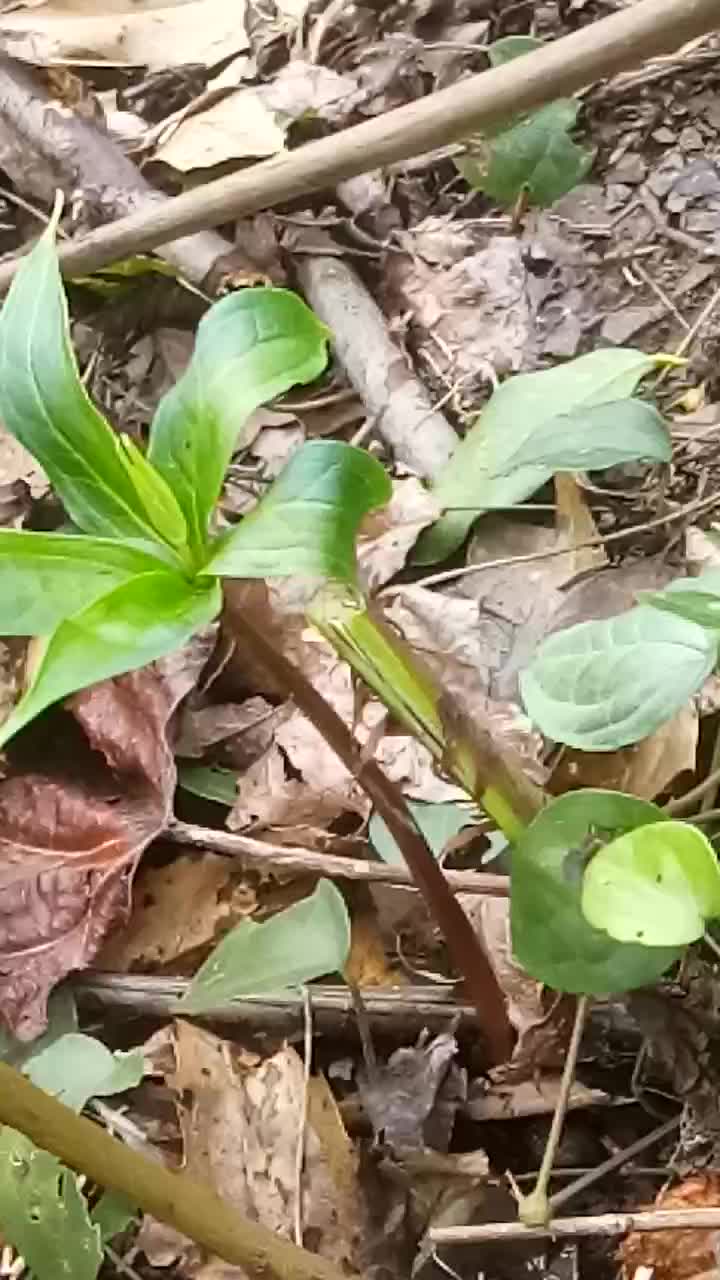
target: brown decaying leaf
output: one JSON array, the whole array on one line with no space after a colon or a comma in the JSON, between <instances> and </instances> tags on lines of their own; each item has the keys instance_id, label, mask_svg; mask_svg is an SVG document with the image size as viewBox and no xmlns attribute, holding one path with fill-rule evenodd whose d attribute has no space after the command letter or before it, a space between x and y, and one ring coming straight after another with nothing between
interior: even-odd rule
<instances>
[{"instance_id":1,"label":"brown decaying leaf","mask_svg":"<svg viewBox=\"0 0 720 1280\"><path fill-rule=\"evenodd\" d=\"M174 1027L175 1070L165 1078L177 1096L177 1106L184 1147L184 1167L191 1176L208 1183L242 1214L289 1238L293 1238L297 1195L296 1156L304 1106L304 1066L296 1052L288 1046L262 1062L199 1027L180 1021ZM308 1247L350 1270L362 1235L363 1211L357 1180L356 1157L328 1087L321 1076L310 1080L301 1191L301 1216ZM199 1279L244 1276L240 1269L201 1259L196 1246L176 1235L174 1254L182 1259L183 1274ZM161 1251L167 1264L172 1245L166 1230L146 1220L138 1243L152 1262Z\"/></svg>"},{"instance_id":2,"label":"brown decaying leaf","mask_svg":"<svg viewBox=\"0 0 720 1280\"><path fill-rule=\"evenodd\" d=\"M358 545L358 559L362 576L368 590L373 591L386 583L404 567L408 555L423 530L439 518L441 510L429 490L414 476L394 481L391 499L387 506L371 514L364 523Z\"/></svg>"},{"instance_id":3,"label":"brown decaying leaf","mask_svg":"<svg viewBox=\"0 0 720 1280\"><path fill-rule=\"evenodd\" d=\"M407 979L404 974L389 964L377 911L369 894L364 904L362 900L365 895L361 892L356 894L351 913L351 940L350 951L343 973L345 980L358 988L386 988L406 985Z\"/></svg>"},{"instance_id":4,"label":"brown decaying leaf","mask_svg":"<svg viewBox=\"0 0 720 1280\"><path fill-rule=\"evenodd\" d=\"M167 737L168 722L176 706L194 684L214 641L210 630L181 650L144 669L95 685L73 696L67 704L86 734L90 748L104 757L105 767L97 779L97 756L70 760L71 782L62 772L52 776L26 774L11 776L0 784L0 847L18 868L28 856L28 878L0 889L0 1010L9 1027L22 1039L32 1039L45 1028L48 991L69 972L89 964L112 923L128 915L132 877L143 850L170 820L176 768ZM84 765L92 781L77 781Z\"/></svg>"},{"instance_id":5,"label":"brown decaying leaf","mask_svg":"<svg viewBox=\"0 0 720 1280\"><path fill-rule=\"evenodd\" d=\"M427 1146L446 1151L451 1139L457 1106L465 1100L467 1089L466 1073L453 1062L458 1049L456 1039L451 1033L442 1033L428 1041L426 1033L421 1036L416 1046L397 1049L386 1063L359 1076L359 1089L362 1103L375 1133L394 1153L406 1153L421 1150Z\"/></svg>"},{"instance_id":6,"label":"brown decaying leaf","mask_svg":"<svg viewBox=\"0 0 720 1280\"><path fill-rule=\"evenodd\" d=\"M628 1235L618 1250L625 1280L631 1280L639 1267L651 1268L653 1280L688 1280L717 1266L718 1230L696 1228L685 1230L668 1230L656 1233L635 1232ZM659 1194L653 1207L662 1210L720 1207L720 1175L710 1172L691 1175L679 1185Z\"/></svg>"},{"instance_id":7,"label":"brown decaying leaf","mask_svg":"<svg viewBox=\"0 0 720 1280\"><path fill-rule=\"evenodd\" d=\"M654 733L637 743L610 753L595 753L566 748L548 784L549 789L556 794L588 787L622 791L650 801L666 790L672 781L684 771L694 772L698 737L698 713L694 705L682 709Z\"/></svg>"},{"instance_id":8,"label":"brown decaying leaf","mask_svg":"<svg viewBox=\"0 0 720 1280\"><path fill-rule=\"evenodd\" d=\"M253 887L233 875L233 864L226 858L206 853L199 857L185 856L176 857L167 866L142 868L134 882L132 914L127 924L110 935L96 958L96 967L106 970L124 972L156 970L218 940L220 933L254 912L257 901Z\"/></svg>"}]
</instances>

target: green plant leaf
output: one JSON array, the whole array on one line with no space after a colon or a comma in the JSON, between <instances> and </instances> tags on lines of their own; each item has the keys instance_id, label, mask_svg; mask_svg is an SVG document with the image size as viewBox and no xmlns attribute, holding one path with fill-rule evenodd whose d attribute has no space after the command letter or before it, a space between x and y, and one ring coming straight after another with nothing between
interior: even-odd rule
<instances>
[{"instance_id":1,"label":"green plant leaf","mask_svg":"<svg viewBox=\"0 0 720 1280\"><path fill-rule=\"evenodd\" d=\"M194 355L187 370L161 402L151 428L148 459L166 480L186 517L196 554L205 547L210 515L216 503L232 453L243 444L242 429L253 409L289 389L292 385L314 381L326 368L328 331L297 295L284 289L260 288L237 292L212 305L199 325Z\"/></svg>"},{"instance_id":2,"label":"green plant leaf","mask_svg":"<svg viewBox=\"0 0 720 1280\"><path fill-rule=\"evenodd\" d=\"M687 945L703 936L706 921L720 915L720 871L712 845L697 828L679 821L664 821L641 827L614 840L596 853L583 875L582 910L588 922L621 942L636 942L650 948Z\"/></svg>"},{"instance_id":3,"label":"green plant leaf","mask_svg":"<svg viewBox=\"0 0 720 1280\"><path fill-rule=\"evenodd\" d=\"M663 822L662 811L650 803L621 793L586 790L565 795L550 803L529 826L512 852L511 917L513 951L523 968L535 978L560 991L604 995L654 983L682 954L680 947L650 948L632 943L619 943L589 923L580 908L587 841Z\"/></svg>"},{"instance_id":4,"label":"green plant leaf","mask_svg":"<svg viewBox=\"0 0 720 1280\"><path fill-rule=\"evenodd\" d=\"M720 630L720 569L708 569L695 578L687 577L675 579L663 591L642 593L639 598L642 603L666 612L675 614L712 630Z\"/></svg>"},{"instance_id":5,"label":"green plant leaf","mask_svg":"<svg viewBox=\"0 0 720 1280\"><path fill-rule=\"evenodd\" d=\"M260 925L246 920L229 932L197 973L178 1007L185 1013L203 1013L239 996L279 990L303 984L326 974L342 971L348 956L350 943L350 922L344 899L332 882L323 878L309 897L279 913Z\"/></svg>"},{"instance_id":6,"label":"green plant leaf","mask_svg":"<svg viewBox=\"0 0 720 1280\"><path fill-rule=\"evenodd\" d=\"M102 1245L108 1244L117 1235L126 1229L136 1216L138 1212L137 1207L133 1205L118 1193L105 1191L91 1211L91 1221L93 1225L99 1232Z\"/></svg>"},{"instance_id":7,"label":"green plant leaf","mask_svg":"<svg viewBox=\"0 0 720 1280\"><path fill-rule=\"evenodd\" d=\"M472 806L455 803L431 803L408 801L408 806L436 858L440 858L449 840L476 819L477 812ZM375 851L382 860L393 865L405 865L405 861L394 839L381 816L374 811L369 822L368 837Z\"/></svg>"},{"instance_id":8,"label":"green plant leaf","mask_svg":"<svg viewBox=\"0 0 720 1280\"><path fill-rule=\"evenodd\" d=\"M90 1222L85 1200L79 1189L76 1175L62 1165L56 1157L34 1145L31 1140L8 1126L0 1127L0 1226L3 1235L22 1255L36 1280L95 1280L102 1258L99 1229Z\"/></svg>"},{"instance_id":9,"label":"green plant leaf","mask_svg":"<svg viewBox=\"0 0 720 1280\"><path fill-rule=\"evenodd\" d=\"M21 265L0 314L0 415L6 428L33 454L43 467L73 522L86 533L139 539L155 543L160 536L133 483L121 441L90 400L80 380L69 338L67 305L58 267L53 222Z\"/></svg>"},{"instance_id":10,"label":"green plant leaf","mask_svg":"<svg viewBox=\"0 0 720 1280\"><path fill-rule=\"evenodd\" d=\"M47 707L79 689L146 664L179 647L218 614L221 604L221 592L217 581L190 584L178 574L166 570L141 575L118 587L61 623L42 644L30 686L0 729L1 746Z\"/></svg>"},{"instance_id":11,"label":"green plant leaf","mask_svg":"<svg viewBox=\"0 0 720 1280\"><path fill-rule=\"evenodd\" d=\"M517 451L506 460L506 474L524 466L545 466L553 473L560 471L599 470L625 462L640 459L659 462L668 462L672 455L672 442L665 422L655 407L635 398L626 398L580 409L552 418L520 445Z\"/></svg>"},{"instance_id":12,"label":"green plant leaf","mask_svg":"<svg viewBox=\"0 0 720 1280\"><path fill-rule=\"evenodd\" d=\"M355 543L360 524L369 511L388 502L393 488L383 466L366 451L335 441L311 441L296 451L263 500L237 527L218 540L202 573L233 577L251 577L301 575L353 584L356 576Z\"/></svg>"},{"instance_id":13,"label":"green plant leaf","mask_svg":"<svg viewBox=\"0 0 720 1280\"><path fill-rule=\"evenodd\" d=\"M56 1040L53 1044L29 1056L22 1070L34 1084L55 1096L68 1107L79 1112L93 1096L110 1096L135 1086L142 1080L144 1073L144 1058L141 1050L113 1053L98 1039L78 1033L69 1033Z\"/></svg>"},{"instance_id":14,"label":"green plant leaf","mask_svg":"<svg viewBox=\"0 0 720 1280\"><path fill-rule=\"evenodd\" d=\"M552 474L553 467L543 461L524 465L510 463L523 449L534 450L531 440L540 432L551 440L553 465L557 468L558 454L554 423L559 418L629 398L642 378L664 361L662 357L650 357L638 350L621 348L592 352L566 364L548 370L511 377L494 394L442 472L432 492L443 508L465 508L449 512L421 536L413 558L419 563L433 563L446 557L461 544L474 520L485 510L516 505L541 487Z\"/></svg>"},{"instance_id":15,"label":"green plant leaf","mask_svg":"<svg viewBox=\"0 0 720 1280\"><path fill-rule=\"evenodd\" d=\"M470 186L483 192L499 204L510 207L525 190L532 205L549 206L582 182L592 166L594 155L571 139L569 131L576 125L580 105L572 100L562 99L548 104L504 130L487 137L481 156L472 152L457 158L456 165Z\"/></svg>"},{"instance_id":16,"label":"green plant leaf","mask_svg":"<svg viewBox=\"0 0 720 1280\"><path fill-rule=\"evenodd\" d=\"M550 205L582 181L592 165L592 153L578 146L569 135L577 120L579 105L575 100L562 98L488 135L483 155L471 151L455 163L470 185L505 205L513 204L525 189L532 204ZM510 36L495 42L488 47L489 61L494 68L544 46L544 41L524 36Z\"/></svg>"},{"instance_id":17,"label":"green plant leaf","mask_svg":"<svg viewBox=\"0 0 720 1280\"><path fill-rule=\"evenodd\" d=\"M521 694L528 714L544 734L555 741L590 751L607 751L628 745L648 736L683 706L711 672L717 659L717 642L711 633L696 624L642 605L611 619L582 623L551 635L542 643L530 667L520 675Z\"/></svg>"},{"instance_id":18,"label":"green plant leaf","mask_svg":"<svg viewBox=\"0 0 720 1280\"><path fill-rule=\"evenodd\" d=\"M83 536L0 529L0 635L42 636L50 632L70 613L75 613L115 587L141 574L167 571L161 561L143 551L117 541Z\"/></svg>"},{"instance_id":19,"label":"green plant leaf","mask_svg":"<svg viewBox=\"0 0 720 1280\"><path fill-rule=\"evenodd\" d=\"M32 1042L21 1041L5 1028L0 1027L0 1059L19 1070L23 1069L24 1065L30 1057L43 1051L63 1036L77 1031L78 1024L76 1004L71 988L67 984L54 988L49 998L47 1014L48 1024L42 1035Z\"/></svg>"},{"instance_id":20,"label":"green plant leaf","mask_svg":"<svg viewBox=\"0 0 720 1280\"><path fill-rule=\"evenodd\" d=\"M177 774L178 786L184 790L201 798L230 807L234 806L237 796L238 772L218 766L180 765Z\"/></svg>"}]
</instances>

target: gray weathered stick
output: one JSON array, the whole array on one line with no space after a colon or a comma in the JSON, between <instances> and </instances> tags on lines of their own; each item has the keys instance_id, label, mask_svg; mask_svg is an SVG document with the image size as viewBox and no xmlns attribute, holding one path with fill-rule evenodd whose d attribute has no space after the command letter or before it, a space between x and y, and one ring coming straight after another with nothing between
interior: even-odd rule
<instances>
[{"instance_id":1,"label":"gray weathered stick","mask_svg":"<svg viewBox=\"0 0 720 1280\"><path fill-rule=\"evenodd\" d=\"M573 93L592 82L633 67L654 56L667 53L720 25L719 0L641 0L636 4L519 59L466 80L386 114L185 193L157 208L148 208L94 232L61 250L65 273L87 273L140 250L148 250L183 236L284 201L334 186L337 182L468 136L560 96ZM7 288L18 264L13 260L0 269L0 289Z\"/></svg>"}]
</instances>

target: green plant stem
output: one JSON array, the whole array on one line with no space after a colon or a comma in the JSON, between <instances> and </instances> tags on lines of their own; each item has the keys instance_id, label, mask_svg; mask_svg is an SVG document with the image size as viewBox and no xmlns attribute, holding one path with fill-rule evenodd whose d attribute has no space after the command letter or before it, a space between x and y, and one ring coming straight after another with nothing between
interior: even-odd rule
<instances>
[{"instance_id":1,"label":"green plant stem","mask_svg":"<svg viewBox=\"0 0 720 1280\"><path fill-rule=\"evenodd\" d=\"M360 593L330 586L317 597L308 612L311 620L394 715L427 747L444 773L458 783L488 813L511 842L517 839L544 805L545 795L527 776L522 760L513 749L500 742L490 720L476 711L471 720L420 663L407 645L378 617L372 613Z\"/></svg>"},{"instance_id":2,"label":"green plant stem","mask_svg":"<svg viewBox=\"0 0 720 1280\"><path fill-rule=\"evenodd\" d=\"M486 1042L489 1061L495 1065L507 1061L512 1050L512 1034L503 994L488 958L464 911L457 901L399 789L384 773L375 760L365 756L348 728L325 698L314 689L301 672L249 621L245 609L233 608L231 593L227 601L227 617L232 633L249 645L268 670L322 735L370 798L395 840L444 938L454 964L462 977L469 998L475 1007Z\"/></svg>"},{"instance_id":3,"label":"green plant stem","mask_svg":"<svg viewBox=\"0 0 720 1280\"><path fill-rule=\"evenodd\" d=\"M78 1115L4 1063L0 1062L0 1121L26 1135L41 1148L52 1153L77 1173L85 1174L91 1181L126 1197L131 1202L231 1264L240 1266L255 1280L348 1280L347 1275L328 1261L294 1245L267 1228L242 1217L235 1208L222 1200L210 1187L183 1174L173 1172L131 1150L94 1123Z\"/></svg>"},{"instance_id":4,"label":"green plant stem","mask_svg":"<svg viewBox=\"0 0 720 1280\"><path fill-rule=\"evenodd\" d=\"M550 1178L566 1115L582 1035L589 1005L589 997L580 995L577 1002L574 1024L561 1079L560 1089L541 1165L533 1191L527 1196L520 1197L518 1205L518 1217L523 1224L529 1227L547 1226L552 1216L551 1203L548 1194Z\"/></svg>"}]
</instances>

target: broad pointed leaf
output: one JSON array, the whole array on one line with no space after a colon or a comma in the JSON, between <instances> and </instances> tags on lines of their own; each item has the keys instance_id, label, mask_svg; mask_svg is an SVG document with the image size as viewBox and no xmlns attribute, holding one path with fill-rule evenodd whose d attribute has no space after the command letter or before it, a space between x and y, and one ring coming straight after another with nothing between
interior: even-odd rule
<instances>
[{"instance_id":1,"label":"broad pointed leaf","mask_svg":"<svg viewBox=\"0 0 720 1280\"><path fill-rule=\"evenodd\" d=\"M581 409L590 409L630 397L640 380L662 360L633 349L598 350L557 368L511 377L495 392L465 439L461 442L433 488L434 495L443 508L464 508L448 512L438 523L421 535L414 558L420 563L431 563L448 555L460 545L474 520L485 510L516 505L542 486L555 469L564 469L555 431L555 421L571 413L575 418ZM541 446L536 450L533 441L539 432L550 438L549 461L544 460ZM533 462L518 461L525 449ZM628 457L619 441L619 458ZM571 452L577 454L577 442Z\"/></svg>"},{"instance_id":2,"label":"broad pointed leaf","mask_svg":"<svg viewBox=\"0 0 720 1280\"><path fill-rule=\"evenodd\" d=\"M165 570L133 578L66 620L44 642L28 689L0 729L0 746L6 742L47 707L71 693L124 672L143 666L179 647L218 614L221 603L220 587L215 581L192 585L178 574Z\"/></svg>"},{"instance_id":3,"label":"broad pointed leaf","mask_svg":"<svg viewBox=\"0 0 720 1280\"><path fill-rule=\"evenodd\" d=\"M233 531L219 540L203 572L228 577L251 577L300 575L353 583L356 576L355 542L362 519L371 510L386 503L391 495L391 482L382 465L367 452L339 442L314 441L303 446L292 457L264 499Z\"/></svg>"},{"instance_id":4,"label":"broad pointed leaf","mask_svg":"<svg viewBox=\"0 0 720 1280\"><path fill-rule=\"evenodd\" d=\"M167 571L162 562L141 550L114 540L54 533L50 534L2 529L0 533L0 634L32 636L48 634L64 619L119 585L142 573Z\"/></svg>"},{"instance_id":5,"label":"broad pointed leaf","mask_svg":"<svg viewBox=\"0 0 720 1280\"><path fill-rule=\"evenodd\" d=\"M505 461L506 474L525 466L543 465L553 472L583 470L592 471L639 459L660 462L668 462L672 455L671 439L665 422L655 407L635 398L627 398L599 405L581 408L552 418L521 444L517 451Z\"/></svg>"},{"instance_id":6,"label":"broad pointed leaf","mask_svg":"<svg viewBox=\"0 0 720 1280\"><path fill-rule=\"evenodd\" d=\"M161 536L130 474L122 442L90 400L80 380L69 337L67 305L60 277L52 223L19 269L0 314L0 416L6 428L33 454L43 467L73 522L86 533L155 541Z\"/></svg>"},{"instance_id":7,"label":"broad pointed leaf","mask_svg":"<svg viewBox=\"0 0 720 1280\"><path fill-rule=\"evenodd\" d=\"M328 880L320 880L313 894L260 924L247 920L238 925L226 936L197 973L180 1003L183 1012L200 1013L217 1007L237 996L279 990L306 983L323 975L342 971L347 959L350 943L350 922L344 900L338 889Z\"/></svg>"},{"instance_id":8,"label":"broad pointed leaf","mask_svg":"<svg viewBox=\"0 0 720 1280\"><path fill-rule=\"evenodd\" d=\"M475 821L478 812L471 806L455 803L433 803L408 801L408 808L436 858L440 858L449 840ZM375 851L383 861L397 865L405 865L405 861L397 844L380 814L376 810L371 817L368 829L368 837Z\"/></svg>"},{"instance_id":9,"label":"broad pointed leaf","mask_svg":"<svg viewBox=\"0 0 720 1280\"><path fill-rule=\"evenodd\" d=\"M643 605L611 619L581 623L545 639L530 667L520 675L520 688L527 712L544 734L555 741L590 751L609 751L635 742L649 735L681 708L702 684L717 662L717 642L712 633L692 622Z\"/></svg>"},{"instance_id":10,"label":"broad pointed leaf","mask_svg":"<svg viewBox=\"0 0 720 1280\"><path fill-rule=\"evenodd\" d=\"M708 569L696 577L677 578L662 591L644 593L640 598L642 603L664 611L675 614L712 630L720 630L720 569Z\"/></svg>"},{"instance_id":11,"label":"broad pointed leaf","mask_svg":"<svg viewBox=\"0 0 720 1280\"><path fill-rule=\"evenodd\" d=\"M511 913L513 951L523 968L535 978L560 991L591 994L619 992L655 982L682 954L680 947L653 948L616 941L587 922L581 907L584 868L595 840L612 838L615 834L662 822L662 811L650 803L620 793L586 790L565 795L550 803L530 825L512 851Z\"/></svg>"},{"instance_id":12,"label":"broad pointed leaf","mask_svg":"<svg viewBox=\"0 0 720 1280\"><path fill-rule=\"evenodd\" d=\"M617 838L596 853L584 874L582 893L582 910L588 922L621 942L637 942L648 948L685 945L702 937L707 921L720 915L720 870L712 845L699 829L682 822L665 821L644 826Z\"/></svg>"},{"instance_id":13,"label":"broad pointed leaf","mask_svg":"<svg viewBox=\"0 0 720 1280\"><path fill-rule=\"evenodd\" d=\"M197 553L205 546L210 515L220 492L225 472L233 452L243 444L242 430L251 412L259 405L284 392L297 383L307 383L318 377L326 366L328 331L296 294L283 289L261 288L234 293L215 304L200 322L194 354L186 372L162 400L152 425L148 458L166 479L186 517Z\"/></svg>"}]
</instances>

